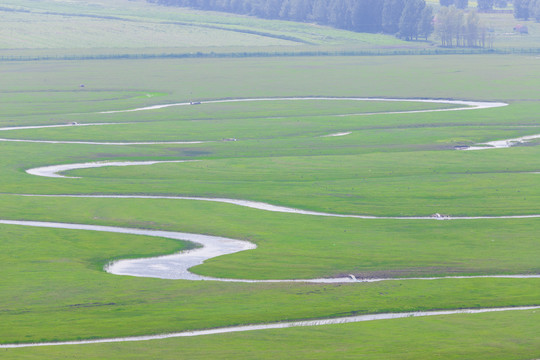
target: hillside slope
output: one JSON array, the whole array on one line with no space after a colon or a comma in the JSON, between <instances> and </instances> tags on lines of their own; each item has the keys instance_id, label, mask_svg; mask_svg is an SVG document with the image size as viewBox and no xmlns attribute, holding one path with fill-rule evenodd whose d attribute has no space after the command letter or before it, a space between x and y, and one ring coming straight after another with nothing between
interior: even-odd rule
<instances>
[{"instance_id":1,"label":"hillside slope","mask_svg":"<svg viewBox=\"0 0 540 360\"><path fill-rule=\"evenodd\" d=\"M0 8L0 50L2 54L16 54L29 49L34 53L74 52L79 53L128 53L180 51L259 51L267 49L274 51L287 51L326 48L345 48L352 49L380 47L408 47L412 45L389 36L374 34L362 34L304 23L259 19L243 16L154 5L141 1L115 0L107 2L98 0L72 1L45 0L38 2L26 0L5 0Z\"/></svg>"}]
</instances>

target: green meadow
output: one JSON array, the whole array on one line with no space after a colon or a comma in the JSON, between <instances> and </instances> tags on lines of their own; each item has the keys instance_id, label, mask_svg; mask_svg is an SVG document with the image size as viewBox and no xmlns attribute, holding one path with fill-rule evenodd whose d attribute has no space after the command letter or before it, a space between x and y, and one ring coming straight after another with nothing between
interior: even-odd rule
<instances>
[{"instance_id":1,"label":"green meadow","mask_svg":"<svg viewBox=\"0 0 540 360\"><path fill-rule=\"evenodd\" d=\"M302 59L172 60L4 63L2 122L3 127L102 122L109 125L2 131L2 138L80 141L208 141L200 144L131 145L127 146L2 142L1 218L109 225L211 234L249 240L257 244L258 249L212 259L192 271L215 277L262 279L294 279L344 276L401 278L460 275L536 274L539 270L538 219L436 221L343 219L267 212L224 204L183 200L95 199L25 197L13 194L145 194L239 198L324 212L389 216L428 216L436 212L458 216L538 214L537 142L506 149L458 152L453 146L538 134L532 71L536 58L508 56L474 56L466 59L446 56L406 58L310 58ZM243 284L136 278L106 274L102 267L111 260L171 253L193 245L165 239L81 231L2 225L3 301L2 305L2 343L71 340L139 335L236 325L344 316L356 314L445 309L538 305L538 279L484 279L410 280L334 285L300 284ZM376 324L337 325L311 329L278 330L131 344L3 350L9 358L72 356L127 358L147 357L228 358L234 354L243 357L348 358L363 354L369 358L400 358L406 343L409 358L433 358L439 349L419 346L421 335L440 341L441 328L447 330L441 357L495 358L494 342L501 358L537 356L530 316L511 313L384 321ZM495 109L398 114L381 113L433 109L435 105L416 102L361 102L342 100L292 100L205 104L135 112L104 114L98 112L196 100L285 96L423 98L445 98L503 101L510 105ZM134 167L108 167L67 172L78 179L29 176L24 170L37 166L95 161L156 159L198 161ZM276 341L285 345L277 352L268 352L261 342ZM394 67L400 62L412 70L398 75ZM313 343L298 345L298 336L309 337ZM321 137L342 131L352 134L335 137ZM137 68L144 69L142 77L130 76ZM422 68L428 81L417 81ZM374 341L360 346L363 335ZM509 334L528 344L518 346ZM457 346L464 335L471 342ZM186 350L182 356L173 350L180 347ZM488 349L478 356L478 346ZM238 142L221 141L234 136ZM329 77L336 83L327 87ZM211 83L202 79L211 74Z\"/></svg>"},{"instance_id":2,"label":"green meadow","mask_svg":"<svg viewBox=\"0 0 540 360\"><path fill-rule=\"evenodd\" d=\"M20 358L35 359L46 357L80 358L82 352L87 359L113 358L118 359L145 359L149 358L172 359L229 359L233 358L252 359L298 358L315 359L418 359L458 359L469 358L490 360L495 359L530 359L538 354L538 337L533 334L538 331L538 311L520 311L509 313L498 313L471 315L457 315L429 318L413 318L341 325L304 328L296 328L216 335L208 337L174 339L129 343L91 345L56 347L19 349L18 354Z\"/></svg>"},{"instance_id":3,"label":"green meadow","mask_svg":"<svg viewBox=\"0 0 540 360\"><path fill-rule=\"evenodd\" d=\"M276 20L261 20L250 17L153 5L141 0L90 0L60 1L48 0L37 2L30 0L5 0L0 8L3 20L0 24L0 56L16 56L93 55L194 53L265 52L311 50L324 50L405 48L422 49L424 44L411 44L388 35L355 33L316 25Z\"/></svg>"},{"instance_id":4,"label":"green meadow","mask_svg":"<svg viewBox=\"0 0 540 360\"><path fill-rule=\"evenodd\" d=\"M191 200L46 197L38 195L156 195L242 199L326 213L391 217L428 217L436 213L461 217L540 215L540 138L502 150L464 151L455 148L540 134L539 60L536 55L486 55L229 58L0 61L0 219L89 224L205 234L252 241L257 249L213 258L190 270L198 274L221 278L265 280L347 277L392 279L387 281L332 284L296 283L251 283L173 280L112 275L103 270L111 260L156 256L192 249L196 244L157 237L0 224L0 344L47 342L149 335L242 325L318 319L382 313L529 306L540 306L540 278L455 278L432 280L407 279L454 276L533 275L540 274L540 218L473 219L444 221L401 219L361 219L278 213L215 202ZM538 309L375 321L359 323L257 331L151 341L0 349L1 359L153 359L534 359L540 357ZM53 54L161 54L165 51L287 51L409 45L388 36L359 34L301 24L153 6L139 1L5 1L0 10L6 19L0 27L0 54L6 56ZM187 162L71 170L62 174L76 178L49 178L27 174L28 168L98 161L146 161L150 160L183 160ZM504 102L506 107L454 111L459 105L404 100L439 99ZM55 142L170 142L146 145L76 144ZM117 111L192 101L202 103L128 112ZM55 36L69 26L77 26L72 38ZM81 125L5 130L14 127L74 124ZM267 99L258 101L214 102L235 99ZM368 102L341 98L375 98ZM82 12L84 27L74 17ZM185 36L193 31L200 39Z\"/></svg>"}]
</instances>

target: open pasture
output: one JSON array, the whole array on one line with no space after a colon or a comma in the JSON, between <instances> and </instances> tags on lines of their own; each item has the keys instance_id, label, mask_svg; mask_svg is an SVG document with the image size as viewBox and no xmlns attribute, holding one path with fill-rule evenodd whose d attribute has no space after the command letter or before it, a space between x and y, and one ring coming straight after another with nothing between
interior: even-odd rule
<instances>
[{"instance_id":1,"label":"open pasture","mask_svg":"<svg viewBox=\"0 0 540 360\"><path fill-rule=\"evenodd\" d=\"M313 50L313 46L323 46L327 49L366 49L374 47L384 49L388 47L423 48L423 44L411 44L388 35L356 33L312 24L275 20L263 20L251 17L150 4L143 0L80 0L70 1L46 0L37 2L30 0L5 0L0 7L0 14L3 20L0 24L0 57L68 55L81 56L91 55L98 56L134 54L206 53L299 51Z\"/></svg>"},{"instance_id":2,"label":"open pasture","mask_svg":"<svg viewBox=\"0 0 540 360\"><path fill-rule=\"evenodd\" d=\"M100 359L108 357L119 359L145 359L154 357L164 359L229 359L239 357L245 359L271 359L280 358L311 359L356 359L360 356L369 359L456 359L469 358L491 360L510 360L530 359L540 345L532 333L538 332L538 311L515 312L472 315L454 315L445 317L389 320L354 324L274 330L210 336L206 337L173 339L128 343L106 344L20 349L16 352L22 358L31 359L60 356L70 359L79 358L83 353L86 359Z\"/></svg>"},{"instance_id":3,"label":"open pasture","mask_svg":"<svg viewBox=\"0 0 540 360\"><path fill-rule=\"evenodd\" d=\"M413 277L536 275L540 272L537 218L439 220L345 218L272 212L217 202L173 199L122 199L89 197L93 195L179 196L249 200L310 211L384 217L428 217L435 213L451 216L524 216L540 214L538 140L507 148L465 152L454 147L540 134L537 73L538 58L509 56L401 58L332 58L96 61L1 63L0 68L6 76L0 87L0 127L81 124L68 126L0 131L1 139L34 141L0 141L0 219L89 224L186 232L247 240L257 245L257 249L214 258L192 269L196 273L221 278L261 280L331 278L353 275L359 279L382 278L399 280L329 284L305 283L247 283L153 279L107 274L102 267L115 259L153 256L195 247L190 243L156 237L0 224L0 251L4 274L0 307L1 343L26 343L144 335L240 325L382 313L445 309L540 306L539 278L454 278L434 280L408 280ZM130 343L0 349L6 358L81 357L148 358L265 358L436 358L521 359L538 357L537 309L496 313L392 320L311 328L287 329ZM29 175L26 170L42 166L99 161L146 161L152 160L191 162L72 170L62 175L81 178L51 178ZM441 99L504 102L509 106L485 109L452 110L456 104L338 100L342 97ZM210 100L303 97L312 99L214 103ZM202 103L141 111L102 113L190 101ZM107 145L103 142L166 142L159 144ZM195 144L178 144L174 141L202 141ZM63 194L87 197L34 196ZM69 141L98 142L103 144L76 144ZM269 349L267 345L279 342L282 346Z\"/></svg>"}]
</instances>

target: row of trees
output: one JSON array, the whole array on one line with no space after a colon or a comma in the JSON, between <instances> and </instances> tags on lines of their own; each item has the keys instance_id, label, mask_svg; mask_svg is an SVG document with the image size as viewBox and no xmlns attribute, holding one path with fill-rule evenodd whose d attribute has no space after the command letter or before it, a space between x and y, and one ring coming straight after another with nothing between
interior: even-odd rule
<instances>
[{"instance_id":1,"label":"row of trees","mask_svg":"<svg viewBox=\"0 0 540 360\"><path fill-rule=\"evenodd\" d=\"M384 33L392 34L407 40L417 39L421 37L427 39L431 33L435 30L444 47L485 47L488 39L485 28L481 26L479 16L475 10L466 11L462 9L468 7L468 1L460 0L440 0L441 4L450 5L441 7L435 18L432 7L426 5L425 0L146 0L163 5L188 7L197 9L219 11L256 16L262 18L311 22L359 32ZM514 0L516 4L520 1L540 3L540 0ZM483 4L482 0L477 0L479 7ZM494 0L489 0L492 7Z\"/></svg>"},{"instance_id":2,"label":"row of trees","mask_svg":"<svg viewBox=\"0 0 540 360\"><path fill-rule=\"evenodd\" d=\"M477 0L477 4L478 10L483 11L488 11L493 10L493 7L496 6L502 8L506 8L508 1L506 0ZM442 6L449 6L453 5L460 9L464 9L468 7L469 0L438 0Z\"/></svg>"},{"instance_id":3,"label":"row of trees","mask_svg":"<svg viewBox=\"0 0 540 360\"><path fill-rule=\"evenodd\" d=\"M464 9L468 7L468 0L440 0L440 5L448 7L453 5L457 8L462 9Z\"/></svg>"},{"instance_id":4,"label":"row of trees","mask_svg":"<svg viewBox=\"0 0 540 360\"><path fill-rule=\"evenodd\" d=\"M526 20L530 18L537 20L535 21L540 21L540 0L514 0L514 16L518 19L522 19Z\"/></svg>"},{"instance_id":5,"label":"row of trees","mask_svg":"<svg viewBox=\"0 0 540 360\"><path fill-rule=\"evenodd\" d=\"M261 18L272 19L278 19L307 22L313 22L323 25L360 32L383 33L394 34L405 39L411 39L421 37L427 38L433 31L433 9L425 4L425 0L146 0L163 5L188 7L196 9L219 11L256 16Z\"/></svg>"},{"instance_id":6,"label":"row of trees","mask_svg":"<svg viewBox=\"0 0 540 360\"><path fill-rule=\"evenodd\" d=\"M485 27L481 25L477 11L466 11L459 9L454 6L442 7L435 17L435 31L437 35L441 40L442 46L449 47L485 47L490 38L486 33Z\"/></svg>"},{"instance_id":7,"label":"row of trees","mask_svg":"<svg viewBox=\"0 0 540 360\"><path fill-rule=\"evenodd\" d=\"M518 19L524 19L526 20L530 18L540 21L540 0L513 0L514 13L514 17ZM477 0L478 7L479 11L492 11L494 6L501 8L505 8L508 4L508 0ZM469 1L467 0L439 0L440 5L448 7L452 5L459 9L467 9Z\"/></svg>"}]
</instances>

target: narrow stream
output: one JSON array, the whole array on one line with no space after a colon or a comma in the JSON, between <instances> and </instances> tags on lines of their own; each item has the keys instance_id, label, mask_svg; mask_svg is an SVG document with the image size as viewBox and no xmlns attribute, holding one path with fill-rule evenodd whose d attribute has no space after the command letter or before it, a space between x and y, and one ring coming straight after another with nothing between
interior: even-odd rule
<instances>
[{"instance_id":1,"label":"narrow stream","mask_svg":"<svg viewBox=\"0 0 540 360\"><path fill-rule=\"evenodd\" d=\"M197 275L190 272L190 268L214 257L255 249L255 244L245 241L223 237L179 232L69 223L32 221L0 220L0 224L10 225L81 230L161 237L177 240L190 241L200 245L200 248L169 255L143 259L118 260L107 265L105 270L112 274L182 280L240 282L299 282L322 283L343 283L383 281L432 280L478 278L540 278L540 275L519 274L484 276L457 276L422 278L400 278L358 279L352 275L340 278L320 279L263 280L243 279L221 279ZM540 305L528 307L516 307L397 313L363 315L339 318L232 327L133 337L26 344L0 344L0 348L8 348L57 345L70 345L151 340L190 336L197 336L224 333L306 326L315 326L411 317L461 314L465 313L470 314L490 312L540 309ZM119 195L43 195L19 194L19 196L136 199L170 199L208 201L226 203L262 210L303 215L371 219L420 220L464 220L489 219L538 218L540 215L482 216L468 217L430 216L406 217L381 217L366 215L335 214L284 207L256 201L220 198L165 196ZM429 99L340 98L293 97L289 98L232 99L205 101L204 104L235 102L311 100L397 101L451 104L464 106L454 108L388 112L376 114L393 114L484 109L506 106L506 103ZM58 173L70 170L108 166L117 166L150 165L162 163L179 163L187 160L175 160L171 161L120 161L83 163L45 166L26 170L28 174L56 178L69 177ZM103 145L192 144L201 142L107 142L0 139L0 141ZM514 139L495 141L468 148L467 150L478 150L507 147L540 138L540 134ZM80 124L29 126L0 128L1 131L34 129L54 127L110 125L106 123L95 123L93 124ZM194 105L190 103L177 103L122 110L100 112L104 114L153 110L176 106ZM340 132L325 136L346 136L351 132ZM338 116L369 115L365 113L359 114L343 114Z\"/></svg>"},{"instance_id":2,"label":"narrow stream","mask_svg":"<svg viewBox=\"0 0 540 360\"><path fill-rule=\"evenodd\" d=\"M198 330L164 334L140 336L86 340L82 340L58 342L29 343L19 344L10 344L0 345L0 348L14 348L48 346L94 344L156 340L183 337L189 337L260 330L279 329L298 327L305 327L344 324L380 320L387 320L403 318L450 315L461 314L475 314L493 312L534 310L540 309L540 306L529 306L527 307L516 307L473 309L446 310L438 311L395 313L372 314L338 318L276 323L230 327L217 328L205 330Z\"/></svg>"}]
</instances>

